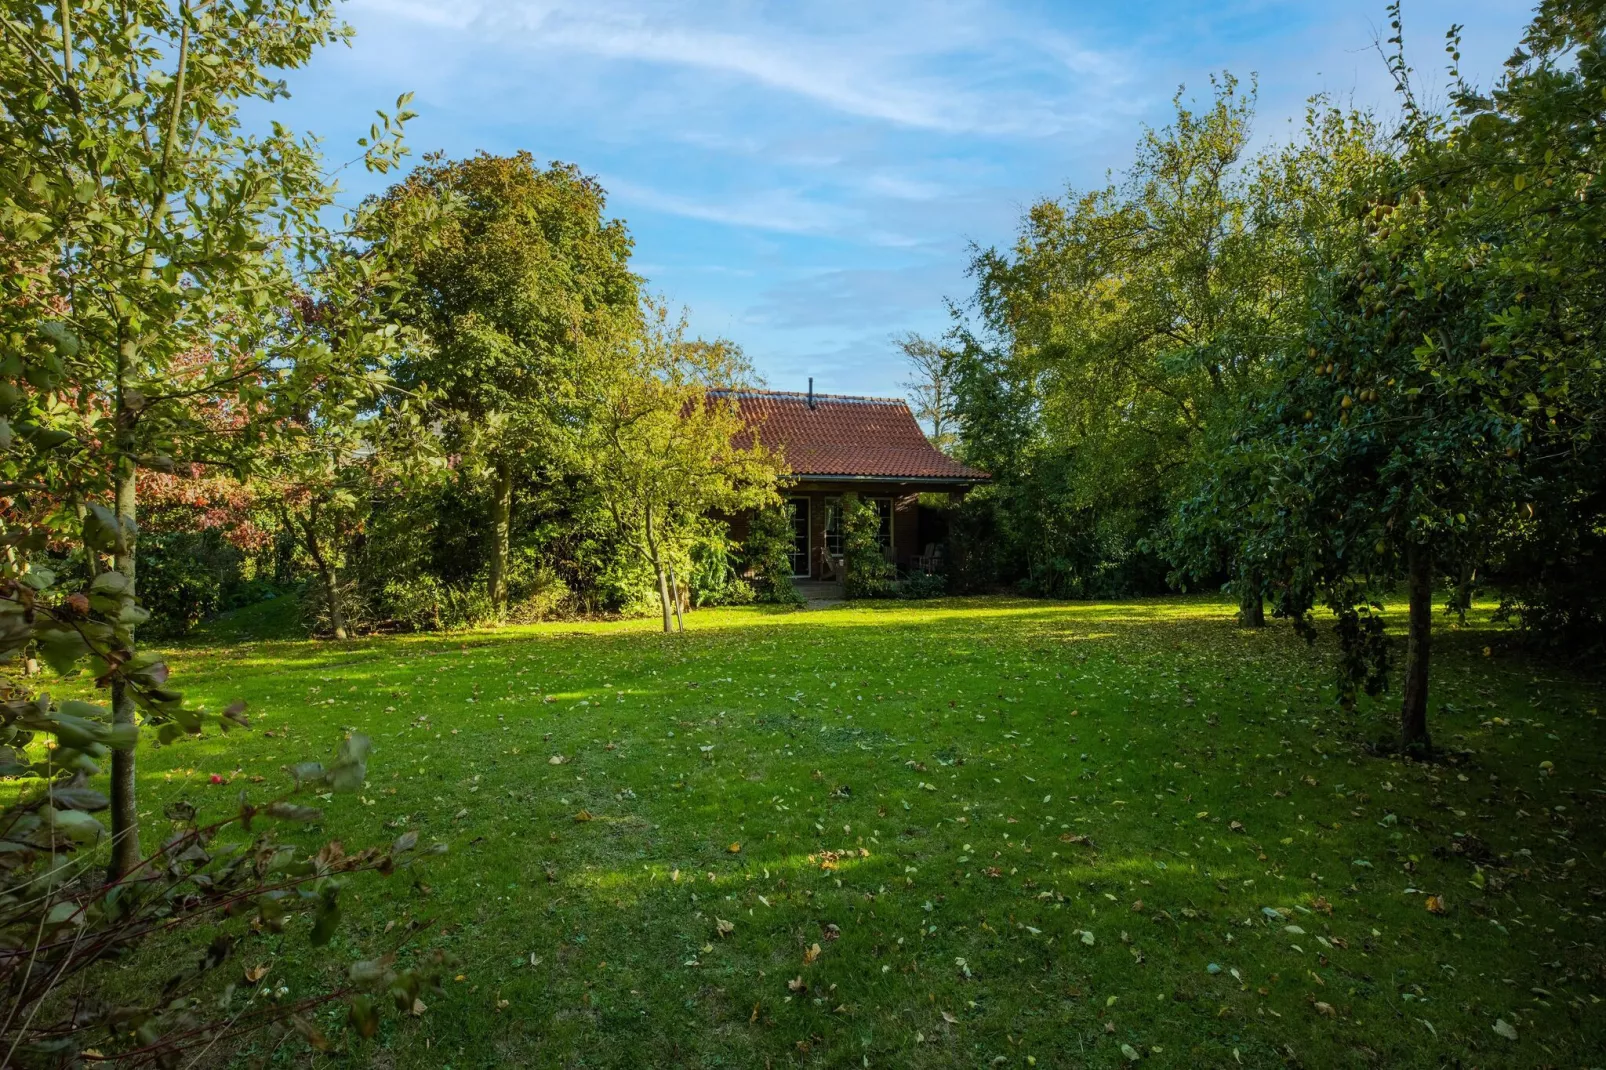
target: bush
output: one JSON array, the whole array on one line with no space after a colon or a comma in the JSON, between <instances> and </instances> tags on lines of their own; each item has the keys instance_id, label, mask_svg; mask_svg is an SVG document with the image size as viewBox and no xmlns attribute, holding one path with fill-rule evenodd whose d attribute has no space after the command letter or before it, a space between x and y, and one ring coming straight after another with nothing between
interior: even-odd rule
<instances>
[{"instance_id":1,"label":"bush","mask_svg":"<svg viewBox=\"0 0 1606 1070\"><path fill-rule=\"evenodd\" d=\"M323 584L314 577L300 588L298 605L302 626L309 636L329 636L333 630L326 591ZM346 626L349 636L374 630L375 623L364 600L359 595L359 588L355 580L341 580L341 606L346 619Z\"/></svg>"},{"instance_id":2,"label":"bush","mask_svg":"<svg viewBox=\"0 0 1606 1070\"><path fill-rule=\"evenodd\" d=\"M945 596L948 592L948 582L946 576L930 573L915 573L898 582L896 592L898 598L912 600L937 598Z\"/></svg>"},{"instance_id":3,"label":"bush","mask_svg":"<svg viewBox=\"0 0 1606 1070\"><path fill-rule=\"evenodd\" d=\"M496 616L483 582L459 586L445 584L431 575L423 574L407 580L395 580L385 584L376 600L383 609L382 619L387 623L412 631L450 631L489 625L495 622Z\"/></svg>"},{"instance_id":4,"label":"bush","mask_svg":"<svg viewBox=\"0 0 1606 1070\"><path fill-rule=\"evenodd\" d=\"M886 558L880 539L881 519L875 504L851 493L842 498L844 563L846 574L843 593L849 599L885 598L896 594L895 568Z\"/></svg>"},{"instance_id":5,"label":"bush","mask_svg":"<svg viewBox=\"0 0 1606 1070\"><path fill-rule=\"evenodd\" d=\"M759 602L788 605L800 605L805 602L792 580L791 552L793 544L792 521L783 504L757 511L752 518L747 539L742 547L744 560L753 577L752 584Z\"/></svg>"},{"instance_id":6,"label":"bush","mask_svg":"<svg viewBox=\"0 0 1606 1070\"><path fill-rule=\"evenodd\" d=\"M153 637L168 638L186 635L198 625L224 611L252 604L274 595L278 590L266 580L245 578L252 561L216 529L193 531L143 531L139 546L139 581L142 603L152 617L140 627L143 634Z\"/></svg>"},{"instance_id":7,"label":"bush","mask_svg":"<svg viewBox=\"0 0 1606 1070\"><path fill-rule=\"evenodd\" d=\"M33 766L5 769L27 787L0 811L0 828L8 848L0 865L0 926L8 935L0 976L12 1009L0 1027L0 1045L10 1066L41 1067L83 1066L82 1057L141 1065L181 1066L198 1064L218 1039L264 1031L275 1046L294 1030L320 1051L333 1046L313 1020L326 1006L343 1002L354 1034L370 1038L378 1028L378 1006L390 1000L406 1008L425 988L438 989L451 961L440 953L418 955L415 967L394 964L394 954L350 963L328 990L283 1001L267 999L261 969L240 969L294 945L286 930L305 930L307 943L333 962L344 884L360 873L392 874L445 851L444 843L421 848L411 831L387 846L348 852L335 842L314 850L284 841L263 825L316 825L322 814L299 797L360 790L366 773L368 739L356 733L343 739L334 762L289 765L295 784L271 800L249 801L243 790L209 823L181 796L163 809L173 829L126 879L107 882L91 850L107 831L91 814L108 808L108 798L85 784L85 773L52 764L61 747ZM112 1000L102 994L127 986L113 979L131 967L165 974L167 981ZM62 741L38 705L28 703L28 723ZM207 953L184 956L173 971L174 938ZM85 703L65 704L76 709L75 721L100 731L103 721L83 719ZM160 953L143 945L152 936L166 937Z\"/></svg>"},{"instance_id":8,"label":"bush","mask_svg":"<svg viewBox=\"0 0 1606 1070\"><path fill-rule=\"evenodd\" d=\"M738 574L738 547L730 540L727 525L710 522L709 528L690 549L690 565L687 583L693 604L699 606L742 605L752 603L756 597L755 588Z\"/></svg>"}]
</instances>

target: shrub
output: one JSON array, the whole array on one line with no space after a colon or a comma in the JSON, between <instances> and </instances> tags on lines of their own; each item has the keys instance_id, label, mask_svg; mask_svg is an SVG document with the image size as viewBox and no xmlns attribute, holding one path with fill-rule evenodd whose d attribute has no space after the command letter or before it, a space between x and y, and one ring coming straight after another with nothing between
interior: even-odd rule
<instances>
[{"instance_id":1,"label":"shrub","mask_svg":"<svg viewBox=\"0 0 1606 1070\"><path fill-rule=\"evenodd\" d=\"M939 598L948 594L948 582L946 576L940 574L922 573L913 573L897 583L896 591L897 597L909 600Z\"/></svg>"},{"instance_id":2,"label":"shrub","mask_svg":"<svg viewBox=\"0 0 1606 1070\"><path fill-rule=\"evenodd\" d=\"M687 581L693 604L700 606L741 605L752 603L756 597L754 587L739 575L737 547L730 539L726 525L710 523L709 528L690 549L690 566Z\"/></svg>"},{"instance_id":3,"label":"shrub","mask_svg":"<svg viewBox=\"0 0 1606 1070\"><path fill-rule=\"evenodd\" d=\"M895 569L886 557L880 539L881 517L874 503L851 493L842 498L844 563L846 574L844 593L847 599L887 598L895 594Z\"/></svg>"},{"instance_id":4,"label":"shrub","mask_svg":"<svg viewBox=\"0 0 1606 1070\"><path fill-rule=\"evenodd\" d=\"M532 568L516 568L509 586L510 594L507 616L508 622L522 624L572 616L575 610L573 592L555 570L543 564Z\"/></svg>"},{"instance_id":5,"label":"shrub","mask_svg":"<svg viewBox=\"0 0 1606 1070\"><path fill-rule=\"evenodd\" d=\"M798 606L804 602L792 579L791 551L793 544L792 521L784 505L758 510L752 518L747 538L742 547L744 560L753 577L752 581L758 602Z\"/></svg>"}]
</instances>

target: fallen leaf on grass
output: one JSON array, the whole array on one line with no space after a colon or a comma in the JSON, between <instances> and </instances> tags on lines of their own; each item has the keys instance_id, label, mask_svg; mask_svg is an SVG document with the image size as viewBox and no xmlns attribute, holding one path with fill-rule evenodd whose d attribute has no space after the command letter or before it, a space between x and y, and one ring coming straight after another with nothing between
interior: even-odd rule
<instances>
[{"instance_id":1,"label":"fallen leaf on grass","mask_svg":"<svg viewBox=\"0 0 1606 1070\"><path fill-rule=\"evenodd\" d=\"M822 950L818 943L815 943L804 952L803 960L805 965L811 964L820 957Z\"/></svg>"},{"instance_id":2,"label":"fallen leaf on grass","mask_svg":"<svg viewBox=\"0 0 1606 1070\"><path fill-rule=\"evenodd\" d=\"M1518 1038L1518 1032L1514 1027L1502 1019L1497 1019L1492 1027L1494 1032L1503 1037L1509 1040L1516 1041Z\"/></svg>"},{"instance_id":3,"label":"fallen leaf on grass","mask_svg":"<svg viewBox=\"0 0 1606 1070\"><path fill-rule=\"evenodd\" d=\"M741 844L733 842L729 845L727 849L729 853L735 854L741 851Z\"/></svg>"},{"instance_id":4,"label":"fallen leaf on grass","mask_svg":"<svg viewBox=\"0 0 1606 1070\"><path fill-rule=\"evenodd\" d=\"M940 1013L942 1017L948 1024L958 1024L958 1019L948 1011L945 1010Z\"/></svg>"},{"instance_id":5,"label":"fallen leaf on grass","mask_svg":"<svg viewBox=\"0 0 1606 1070\"><path fill-rule=\"evenodd\" d=\"M1141 1059L1140 1053L1130 1045L1123 1043L1120 1048L1121 1052L1129 1061L1136 1062Z\"/></svg>"},{"instance_id":6,"label":"fallen leaf on grass","mask_svg":"<svg viewBox=\"0 0 1606 1070\"><path fill-rule=\"evenodd\" d=\"M1336 1017L1336 1009L1330 1004L1322 1001L1318 1001L1313 1004L1315 1010L1320 1014L1327 1017Z\"/></svg>"},{"instance_id":7,"label":"fallen leaf on grass","mask_svg":"<svg viewBox=\"0 0 1606 1070\"><path fill-rule=\"evenodd\" d=\"M245 980L249 983L254 984L261 980L271 970L271 964L264 963L254 967L249 968L244 971Z\"/></svg>"},{"instance_id":8,"label":"fallen leaf on grass","mask_svg":"<svg viewBox=\"0 0 1606 1070\"><path fill-rule=\"evenodd\" d=\"M790 990L794 992L802 992L807 990L807 984L801 976L788 981L787 985Z\"/></svg>"},{"instance_id":9,"label":"fallen leaf on grass","mask_svg":"<svg viewBox=\"0 0 1606 1070\"><path fill-rule=\"evenodd\" d=\"M734 923L716 917L716 931L721 938L733 932L735 927Z\"/></svg>"},{"instance_id":10,"label":"fallen leaf on grass","mask_svg":"<svg viewBox=\"0 0 1606 1070\"><path fill-rule=\"evenodd\" d=\"M583 809L574 815L574 820L579 823L592 821L593 817L588 810Z\"/></svg>"},{"instance_id":11,"label":"fallen leaf on grass","mask_svg":"<svg viewBox=\"0 0 1606 1070\"><path fill-rule=\"evenodd\" d=\"M548 760L549 765L560 765L565 764L569 759L562 755L553 755Z\"/></svg>"},{"instance_id":12,"label":"fallen leaf on grass","mask_svg":"<svg viewBox=\"0 0 1606 1070\"><path fill-rule=\"evenodd\" d=\"M1438 915L1445 914L1447 909L1444 897L1436 895L1429 895L1426 900L1426 908L1429 912Z\"/></svg>"}]
</instances>

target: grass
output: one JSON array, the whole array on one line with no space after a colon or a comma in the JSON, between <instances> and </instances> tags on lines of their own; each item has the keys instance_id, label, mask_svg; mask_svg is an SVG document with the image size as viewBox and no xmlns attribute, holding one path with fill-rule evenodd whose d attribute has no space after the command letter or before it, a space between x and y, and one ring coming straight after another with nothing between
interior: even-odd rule
<instances>
[{"instance_id":1,"label":"grass","mask_svg":"<svg viewBox=\"0 0 1606 1070\"><path fill-rule=\"evenodd\" d=\"M1431 727L1452 760L1435 766L1371 757L1362 744L1387 732L1391 700L1347 714L1333 705L1329 650L1304 646L1282 623L1257 633L1234 628L1229 605L1206 599L1070 604L980 599L778 612L755 609L698 611L684 636L664 637L649 622L541 625L472 635L375 638L344 643L249 641L251 619L231 621L228 645L190 644L174 654L175 679L203 704L249 700L255 731L144 752L140 804L153 840L165 805L181 797L221 814L245 777L283 783L281 764L327 754L345 729L370 733L375 745L367 791L330 799L320 835L363 847L411 829L452 846L415 887L402 877L354 880L333 948L310 952L304 934L246 936L231 968L267 961L294 998L334 984L346 963L388 949L387 923L433 920L402 957L439 946L458 958L460 973L419 1017L389 1017L373 1041L348 1040L347 1064L393 1066L1101 1066L1514 1067L1600 1065L1606 1041L1601 690L1587 681L1482 649L1493 639L1478 626L1441 631Z\"/></svg>"}]
</instances>

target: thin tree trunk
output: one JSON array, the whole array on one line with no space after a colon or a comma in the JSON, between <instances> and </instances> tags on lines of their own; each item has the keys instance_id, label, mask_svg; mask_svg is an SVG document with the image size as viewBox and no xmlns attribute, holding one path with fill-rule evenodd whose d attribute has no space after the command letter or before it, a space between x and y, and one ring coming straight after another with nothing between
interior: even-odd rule
<instances>
[{"instance_id":1,"label":"thin tree trunk","mask_svg":"<svg viewBox=\"0 0 1606 1070\"><path fill-rule=\"evenodd\" d=\"M328 570L323 570L322 577L325 585L333 636L335 640L344 640L348 638L348 628L337 577Z\"/></svg>"},{"instance_id":2,"label":"thin tree trunk","mask_svg":"<svg viewBox=\"0 0 1606 1070\"><path fill-rule=\"evenodd\" d=\"M663 619L663 629L665 633L672 633L671 605L667 574L658 546L654 530L652 509L649 503L644 511L644 533L649 560L654 570L659 590Z\"/></svg>"},{"instance_id":3,"label":"thin tree trunk","mask_svg":"<svg viewBox=\"0 0 1606 1070\"><path fill-rule=\"evenodd\" d=\"M1431 748L1427 719L1432 616L1432 555L1429 547L1412 543L1407 554L1409 614L1408 636L1401 716L1401 744L1406 751L1425 752Z\"/></svg>"},{"instance_id":4,"label":"thin tree trunk","mask_svg":"<svg viewBox=\"0 0 1606 1070\"><path fill-rule=\"evenodd\" d=\"M114 404L114 507L125 549L114 556L114 567L128 579L130 597L134 595L136 572L135 528L137 499L135 426L139 411L128 403L138 368L139 343L131 336L132 321L126 317L119 319ZM181 18L180 39L165 131L157 170L139 270L142 283L155 278L158 234L168 212L168 173L183 114L189 52L189 19ZM136 777L135 748L112 751L110 812L112 844L109 873L114 880L133 870L139 863L138 815L135 795ZM116 677L112 683L112 712L114 725L136 723L135 701L125 682ZM70 61L72 47L68 23L63 21L63 38Z\"/></svg>"},{"instance_id":5,"label":"thin tree trunk","mask_svg":"<svg viewBox=\"0 0 1606 1070\"><path fill-rule=\"evenodd\" d=\"M663 620L663 632L668 633L673 633L671 604L666 571L656 560L654 566L660 596Z\"/></svg>"},{"instance_id":6,"label":"thin tree trunk","mask_svg":"<svg viewBox=\"0 0 1606 1070\"><path fill-rule=\"evenodd\" d=\"M507 576L510 541L510 526L513 484L512 465L504 458L499 458L495 465L493 496L491 511L488 593L495 614L500 618L505 614L508 596Z\"/></svg>"},{"instance_id":7,"label":"thin tree trunk","mask_svg":"<svg viewBox=\"0 0 1606 1070\"><path fill-rule=\"evenodd\" d=\"M684 623L681 602L681 591L675 571L671 565L669 572L669 578L673 609L678 631L684 632Z\"/></svg>"},{"instance_id":8,"label":"thin tree trunk","mask_svg":"<svg viewBox=\"0 0 1606 1070\"><path fill-rule=\"evenodd\" d=\"M134 747L112 750L110 808L112 847L108 870L109 879L116 880L131 872L141 860L136 793L136 757ZM129 581L129 589L132 597L136 572L134 529L137 502L135 473L131 435L132 414L125 413L119 421L126 428L119 431L119 458L114 484L114 507L124 548L115 555L115 566ZM119 676L111 682L113 724L134 724L136 720L136 702L126 682Z\"/></svg>"},{"instance_id":9,"label":"thin tree trunk","mask_svg":"<svg viewBox=\"0 0 1606 1070\"><path fill-rule=\"evenodd\" d=\"M308 516L301 518L305 545L319 572L320 579L324 587L333 636L337 640L345 640L349 636L347 622L340 590L337 570L328 563L316 534L315 518L310 511Z\"/></svg>"}]
</instances>

